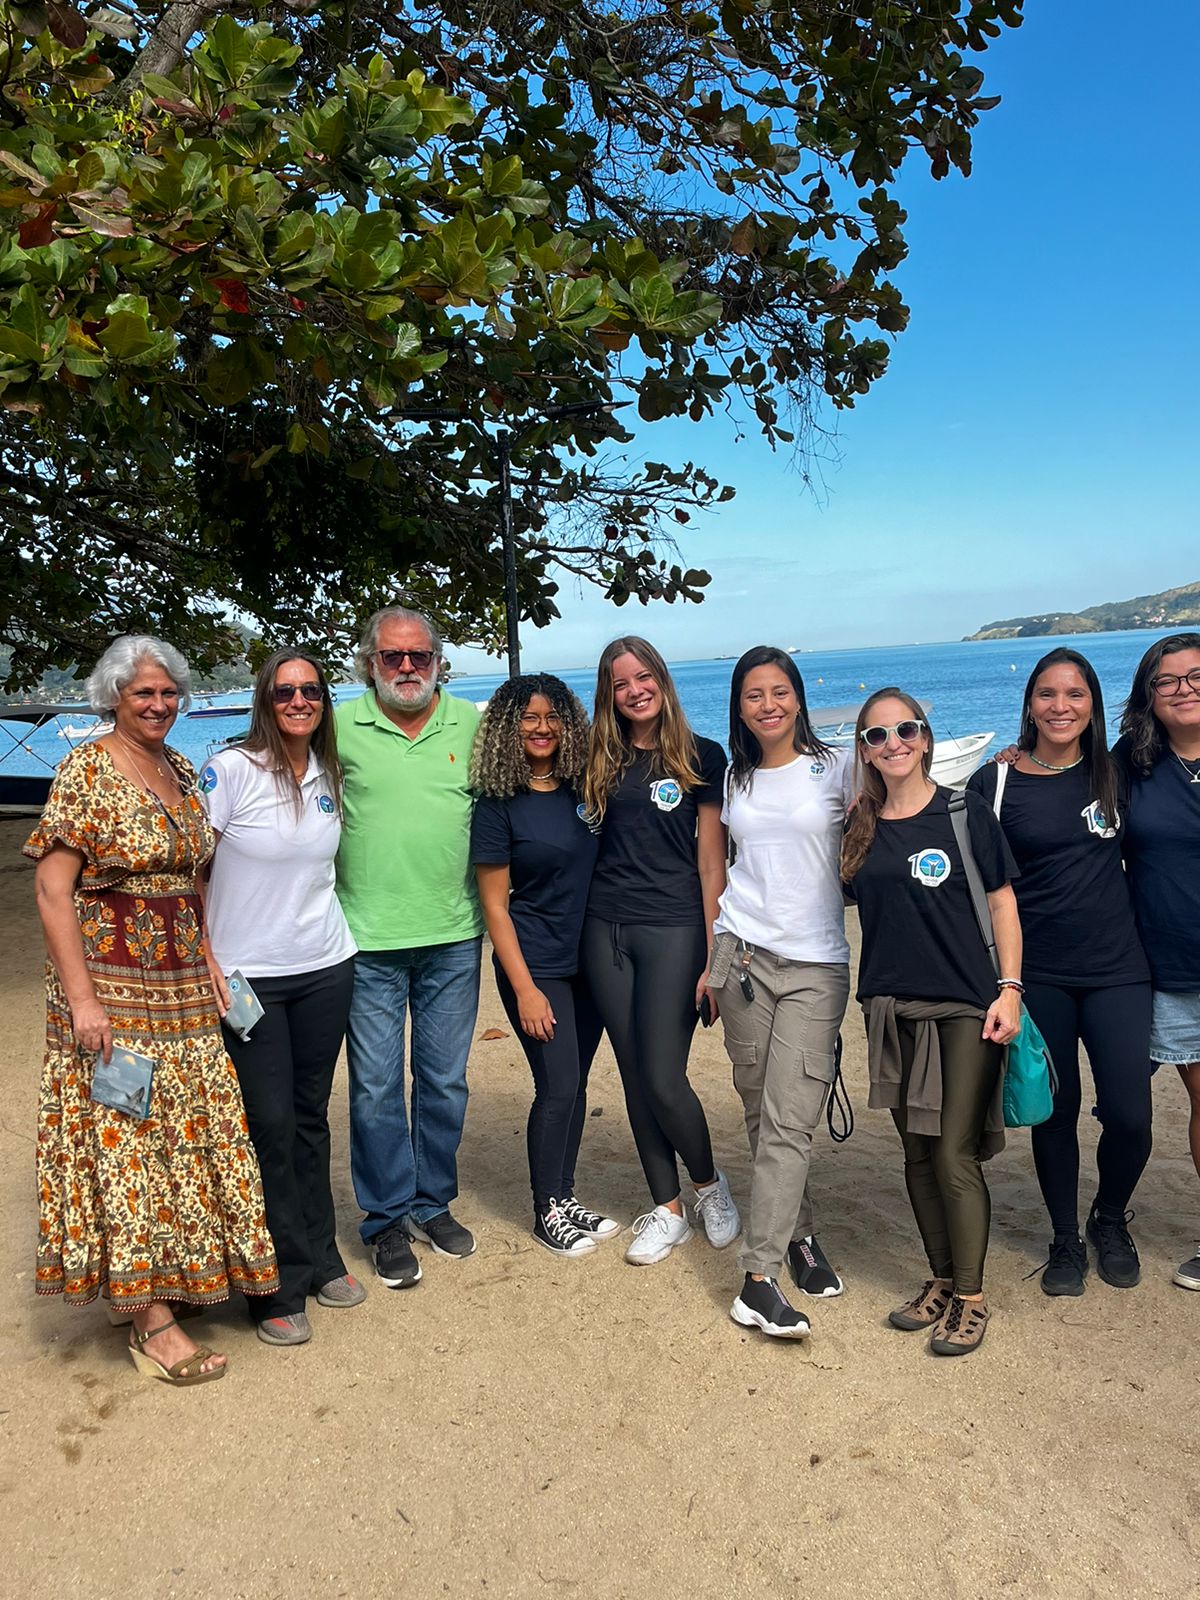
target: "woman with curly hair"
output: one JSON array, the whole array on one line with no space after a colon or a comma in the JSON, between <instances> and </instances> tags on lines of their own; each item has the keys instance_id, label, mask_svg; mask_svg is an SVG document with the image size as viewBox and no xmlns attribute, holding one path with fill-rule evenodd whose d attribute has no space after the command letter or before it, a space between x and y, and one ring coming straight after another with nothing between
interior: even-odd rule
<instances>
[{"instance_id":1,"label":"woman with curly hair","mask_svg":"<svg viewBox=\"0 0 1200 1600\"><path fill-rule=\"evenodd\" d=\"M1189 1133L1191 1156L1200 1174L1200 632L1187 632L1164 637L1147 650L1137 668L1113 755L1129 778L1129 802L1125 841L1126 860L1135 912L1152 979L1151 1061L1177 1067L1191 1101ZM1200 1243L1194 1254L1175 1271L1172 1282L1185 1289L1200 1290Z\"/></svg>"},{"instance_id":2,"label":"woman with curly hair","mask_svg":"<svg viewBox=\"0 0 1200 1600\"><path fill-rule=\"evenodd\" d=\"M583 706L560 679L541 673L512 678L498 689L483 712L472 754L471 781L476 797L471 830L471 850L502 1003L534 1074L535 1094L527 1125L527 1146L534 1205L533 1237L549 1252L572 1258L593 1252L597 1241L618 1233L619 1223L580 1204L575 1195L575 1168L585 1115L587 1077L601 1034L601 1022L579 968L579 941L597 849L597 838L583 820L578 793L587 754L588 722Z\"/></svg>"},{"instance_id":3,"label":"woman with curly hair","mask_svg":"<svg viewBox=\"0 0 1200 1600\"><path fill-rule=\"evenodd\" d=\"M603 831L581 946L583 965L620 1067L630 1124L655 1207L637 1220L626 1259L636 1265L659 1262L693 1233L680 1192L677 1158L681 1156L695 1187L695 1209L711 1245L722 1249L739 1235L741 1223L726 1181L715 1165L705 1113L687 1078L687 1062L698 1011L716 1012L707 984L708 955L719 898L725 887L725 842L720 818L725 760L720 745L692 733L662 656L646 640L631 636L610 642L600 658L585 790L588 820Z\"/></svg>"}]
</instances>

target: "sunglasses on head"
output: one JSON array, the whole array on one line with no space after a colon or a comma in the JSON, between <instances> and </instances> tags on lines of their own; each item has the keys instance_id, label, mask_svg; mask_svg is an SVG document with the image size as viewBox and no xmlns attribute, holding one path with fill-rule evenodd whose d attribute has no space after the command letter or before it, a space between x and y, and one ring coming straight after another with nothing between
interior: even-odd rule
<instances>
[{"instance_id":1,"label":"sunglasses on head","mask_svg":"<svg viewBox=\"0 0 1200 1600\"><path fill-rule=\"evenodd\" d=\"M868 748L879 749L886 745L889 735L894 733L901 742L912 743L918 740L926 727L924 720L908 719L889 726L875 725L865 728L860 732L859 737Z\"/></svg>"},{"instance_id":2,"label":"sunglasses on head","mask_svg":"<svg viewBox=\"0 0 1200 1600\"><path fill-rule=\"evenodd\" d=\"M315 703L323 699L323 690L318 682L307 682L297 685L275 685L272 690L274 704L281 705L289 703L298 691L306 702Z\"/></svg>"},{"instance_id":3,"label":"sunglasses on head","mask_svg":"<svg viewBox=\"0 0 1200 1600\"><path fill-rule=\"evenodd\" d=\"M406 659L417 672L425 672L436 658L434 650L378 650L376 654L379 661L389 673L395 673L402 669Z\"/></svg>"}]
</instances>

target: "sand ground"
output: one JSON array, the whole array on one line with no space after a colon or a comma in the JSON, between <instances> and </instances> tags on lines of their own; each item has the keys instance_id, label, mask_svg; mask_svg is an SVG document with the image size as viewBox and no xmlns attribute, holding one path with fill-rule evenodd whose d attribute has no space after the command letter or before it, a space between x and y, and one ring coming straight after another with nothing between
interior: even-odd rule
<instances>
[{"instance_id":1,"label":"sand ground","mask_svg":"<svg viewBox=\"0 0 1200 1600\"><path fill-rule=\"evenodd\" d=\"M348 1262L371 1283L369 1302L350 1313L312 1308L315 1339L291 1352L257 1343L237 1300L195 1326L231 1357L225 1381L180 1393L138 1378L99 1305L78 1312L32 1294L34 1109L42 1033L41 944L32 905L32 869L17 854L28 824L0 822L0 911L6 936L0 980L6 1048L0 1061L0 1271L0 1594L105 1597L486 1597L897 1596L1179 1596L1200 1593L1199 1297L1170 1286L1170 1272L1196 1236L1200 1191L1185 1147L1184 1092L1173 1073L1155 1082L1156 1150L1137 1197L1143 1285L1123 1294L1092 1279L1082 1300L1048 1300L1026 1276L1042 1259L1047 1232L1024 1133L989 1168L995 1211L988 1284L995 1314L983 1351L963 1361L931 1358L920 1337L890 1331L884 1316L924 1276L890 1119L866 1109L864 1049L856 1016L847 1021L846 1069L859 1127L841 1148L820 1133L812 1165L822 1241L849 1284L842 1299L816 1304L809 1343L779 1345L737 1329L726 1314L738 1282L733 1249L717 1254L698 1236L659 1267L634 1270L614 1244L579 1262L558 1262L531 1242L523 1137L529 1074L485 972L457 1212L479 1235L478 1253L463 1263L425 1255L423 1283L403 1294L373 1286L346 1166L346 1085L340 1070L334 1098L335 1186ZM607 1048L597 1061L579 1185L585 1199L628 1222L647 1203ZM695 1043L692 1071L737 1198L748 1197L746 1139L718 1028ZM1094 1124L1085 1126L1084 1187L1094 1166Z\"/></svg>"}]
</instances>

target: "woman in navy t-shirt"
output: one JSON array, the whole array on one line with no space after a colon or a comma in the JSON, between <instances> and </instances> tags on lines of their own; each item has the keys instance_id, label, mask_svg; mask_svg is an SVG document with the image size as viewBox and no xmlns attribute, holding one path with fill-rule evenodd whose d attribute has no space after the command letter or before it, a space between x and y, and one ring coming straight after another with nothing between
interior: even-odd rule
<instances>
[{"instance_id":1,"label":"woman in navy t-shirt","mask_svg":"<svg viewBox=\"0 0 1200 1600\"><path fill-rule=\"evenodd\" d=\"M578 793L587 754L588 720L580 702L559 678L536 673L511 679L496 691L481 717L472 754L471 780L476 799L472 820L471 850L502 1003L529 1062L536 1090L527 1125L527 1144L534 1203L534 1238L553 1253L574 1258L593 1251L597 1240L619 1232L618 1223L581 1205L575 1197L575 1168L586 1109L587 1076L601 1033L601 1022L579 970L578 949L598 840L581 817Z\"/></svg>"},{"instance_id":2,"label":"woman in navy t-shirt","mask_svg":"<svg viewBox=\"0 0 1200 1600\"><path fill-rule=\"evenodd\" d=\"M1055 648L1037 662L1025 687L1016 760L1007 766L991 764L974 775L967 786L994 808L1021 873L1015 887L1024 943L1023 966L1027 1008L1046 1041L1059 1078L1052 1116L1032 1130L1032 1152L1054 1234L1041 1286L1050 1295L1082 1295L1089 1263L1078 1220L1080 1078L1079 1047L1084 1044L1092 1071L1101 1133L1097 1155L1098 1189L1086 1222L1101 1278L1114 1287L1132 1287L1140 1277L1137 1253L1126 1227L1126 1207L1151 1153L1149 970L1139 941L1121 858L1126 806L1119 775L1107 749L1101 688L1088 661L1072 649Z\"/></svg>"},{"instance_id":3,"label":"woman in navy t-shirt","mask_svg":"<svg viewBox=\"0 0 1200 1600\"><path fill-rule=\"evenodd\" d=\"M1125 842L1126 859L1136 915L1154 983L1150 1059L1177 1068L1191 1099L1190 1146L1193 1160L1200 1174L1200 633L1187 632L1160 639L1146 653L1136 671L1114 755L1129 779L1129 811ZM1172 1280L1181 1287L1200 1291L1200 1244L1195 1253L1178 1268Z\"/></svg>"}]
</instances>

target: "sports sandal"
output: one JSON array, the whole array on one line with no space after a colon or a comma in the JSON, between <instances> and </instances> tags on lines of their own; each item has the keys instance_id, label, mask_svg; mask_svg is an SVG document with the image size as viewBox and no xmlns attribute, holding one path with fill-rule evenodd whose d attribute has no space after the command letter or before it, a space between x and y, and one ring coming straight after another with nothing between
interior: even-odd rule
<instances>
[{"instance_id":1,"label":"sports sandal","mask_svg":"<svg viewBox=\"0 0 1200 1600\"><path fill-rule=\"evenodd\" d=\"M172 1317L158 1326L141 1334L131 1329L130 1355L139 1373L144 1377L156 1379L178 1387L194 1385L225 1377L226 1366L203 1370L203 1363L217 1353L206 1346L198 1346L194 1352L167 1368L144 1352L143 1345L176 1323L176 1318Z\"/></svg>"},{"instance_id":2,"label":"sports sandal","mask_svg":"<svg viewBox=\"0 0 1200 1600\"><path fill-rule=\"evenodd\" d=\"M941 1356L953 1356L971 1353L979 1347L983 1340L990 1314L984 1301L967 1301L955 1293L951 1299L949 1307L941 1321L933 1330L930 1347L932 1353Z\"/></svg>"},{"instance_id":3,"label":"sports sandal","mask_svg":"<svg viewBox=\"0 0 1200 1600\"><path fill-rule=\"evenodd\" d=\"M922 1331L928 1329L941 1320L948 1308L952 1297L952 1284L951 1280L934 1278L925 1282L916 1296L889 1314L888 1320L892 1326L905 1331Z\"/></svg>"}]
</instances>

